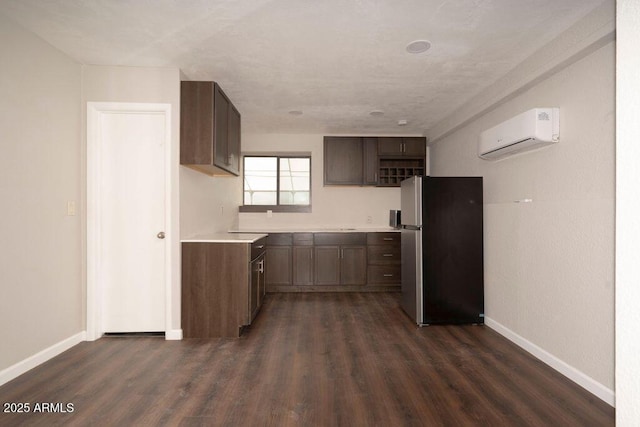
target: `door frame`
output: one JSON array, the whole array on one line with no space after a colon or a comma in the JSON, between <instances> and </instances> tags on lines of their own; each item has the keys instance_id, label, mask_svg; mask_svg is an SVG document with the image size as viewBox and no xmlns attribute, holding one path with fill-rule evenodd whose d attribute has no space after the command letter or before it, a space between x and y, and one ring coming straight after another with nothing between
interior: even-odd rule
<instances>
[{"instance_id":1,"label":"door frame","mask_svg":"<svg viewBox=\"0 0 640 427\"><path fill-rule=\"evenodd\" d=\"M164 265L165 273L165 334L172 333L171 323L172 303L172 277L173 241L174 233L172 229L173 217L171 191L172 186L171 177L172 146L171 141L172 132L171 125L171 104L162 103L87 102L87 204L86 269L87 273L86 282L86 341L93 341L100 338L104 332L102 325L102 308L101 301L103 284L100 279L101 193L99 179L101 175L100 164L100 151L101 147L100 128L101 116L105 114L156 114L163 115L165 119L164 139L165 175L164 181L165 235L166 244Z\"/></svg>"}]
</instances>

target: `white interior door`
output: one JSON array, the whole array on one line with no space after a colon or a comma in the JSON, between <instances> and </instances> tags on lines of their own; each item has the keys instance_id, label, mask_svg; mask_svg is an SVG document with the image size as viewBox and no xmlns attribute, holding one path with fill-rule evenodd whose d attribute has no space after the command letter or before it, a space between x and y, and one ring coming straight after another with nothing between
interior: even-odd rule
<instances>
[{"instance_id":1,"label":"white interior door","mask_svg":"<svg viewBox=\"0 0 640 427\"><path fill-rule=\"evenodd\" d=\"M165 145L167 141L166 114L150 111L100 111L93 121L95 144L95 161L98 172L93 174L95 178L94 188L97 194L94 230L96 255L95 272L97 303L96 311L101 332L138 332L165 331L166 241L160 233L165 232Z\"/></svg>"}]
</instances>

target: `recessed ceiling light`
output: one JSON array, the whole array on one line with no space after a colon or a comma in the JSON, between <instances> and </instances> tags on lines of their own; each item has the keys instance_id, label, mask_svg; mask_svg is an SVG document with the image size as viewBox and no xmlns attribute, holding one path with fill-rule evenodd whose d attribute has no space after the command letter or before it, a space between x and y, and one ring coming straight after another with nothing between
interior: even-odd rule
<instances>
[{"instance_id":1,"label":"recessed ceiling light","mask_svg":"<svg viewBox=\"0 0 640 427\"><path fill-rule=\"evenodd\" d=\"M406 119L400 119L402 120L398 120L398 126L404 126L408 124L406 123L408 123Z\"/></svg>"},{"instance_id":2,"label":"recessed ceiling light","mask_svg":"<svg viewBox=\"0 0 640 427\"><path fill-rule=\"evenodd\" d=\"M300 110L292 110L288 112L290 115L296 116L299 116L303 114L304 113Z\"/></svg>"},{"instance_id":3,"label":"recessed ceiling light","mask_svg":"<svg viewBox=\"0 0 640 427\"><path fill-rule=\"evenodd\" d=\"M380 110L374 110L369 113L372 116L376 117L383 116L384 114L384 112Z\"/></svg>"},{"instance_id":4,"label":"recessed ceiling light","mask_svg":"<svg viewBox=\"0 0 640 427\"><path fill-rule=\"evenodd\" d=\"M431 45L430 41L424 40L415 40L410 43L406 46L406 50L408 53L417 54L422 53L430 49Z\"/></svg>"}]
</instances>

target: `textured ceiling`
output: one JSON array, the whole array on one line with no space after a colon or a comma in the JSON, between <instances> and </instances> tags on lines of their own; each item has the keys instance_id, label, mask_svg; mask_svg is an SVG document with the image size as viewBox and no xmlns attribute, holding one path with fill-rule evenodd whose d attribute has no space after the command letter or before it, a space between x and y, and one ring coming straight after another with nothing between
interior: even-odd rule
<instances>
[{"instance_id":1,"label":"textured ceiling","mask_svg":"<svg viewBox=\"0 0 640 427\"><path fill-rule=\"evenodd\" d=\"M244 130L259 132L349 134L425 134L429 129L598 6L601 0L218 0L1 0L0 11L80 62L88 64L179 67L188 80L217 80L242 113ZM433 47L425 53L411 55L405 51L406 44L417 39L429 40ZM372 110L381 110L384 115L370 116ZM399 119L407 120L407 126L397 126ZM301 115L288 114L293 110L303 111Z\"/></svg>"}]
</instances>

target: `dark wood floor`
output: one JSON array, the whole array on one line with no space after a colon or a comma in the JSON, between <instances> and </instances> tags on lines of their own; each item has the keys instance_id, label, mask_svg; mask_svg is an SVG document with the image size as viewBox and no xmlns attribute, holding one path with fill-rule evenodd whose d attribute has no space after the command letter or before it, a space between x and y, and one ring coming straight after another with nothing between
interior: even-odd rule
<instances>
[{"instance_id":1,"label":"dark wood floor","mask_svg":"<svg viewBox=\"0 0 640 427\"><path fill-rule=\"evenodd\" d=\"M32 410L35 403L73 403L73 413L0 414L1 426L34 425L139 425L320 426L613 426L615 410L484 326L446 326L414 327L398 306L397 293L271 294L252 327L239 339L165 341L155 337L129 337L107 338L80 344L0 388L0 402L30 402Z\"/></svg>"}]
</instances>

